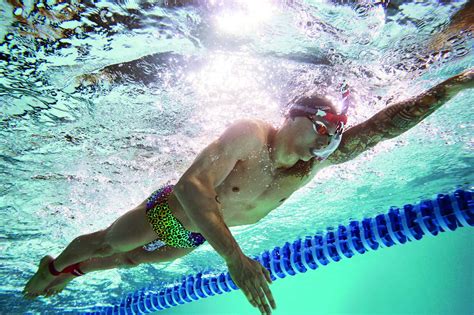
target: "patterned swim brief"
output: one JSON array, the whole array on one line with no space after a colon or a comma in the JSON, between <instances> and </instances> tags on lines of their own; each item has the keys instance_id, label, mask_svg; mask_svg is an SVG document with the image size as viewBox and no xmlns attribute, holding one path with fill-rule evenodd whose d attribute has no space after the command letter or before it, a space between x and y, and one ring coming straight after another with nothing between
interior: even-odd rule
<instances>
[{"instance_id":1,"label":"patterned swim brief","mask_svg":"<svg viewBox=\"0 0 474 315\"><path fill-rule=\"evenodd\" d=\"M174 185L168 185L157 190L147 199L146 212L148 220L154 230L158 235L159 238L143 246L144 249L148 251L152 251L166 245L178 248L195 248L201 245L206 241L202 234L188 231L181 223L171 212L168 203L168 199L173 190Z\"/></svg>"}]
</instances>

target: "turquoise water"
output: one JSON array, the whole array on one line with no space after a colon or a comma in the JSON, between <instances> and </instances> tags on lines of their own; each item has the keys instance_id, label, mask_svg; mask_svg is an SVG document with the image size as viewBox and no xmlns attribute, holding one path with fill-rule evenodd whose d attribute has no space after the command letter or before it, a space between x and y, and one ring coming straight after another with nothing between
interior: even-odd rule
<instances>
[{"instance_id":1,"label":"turquoise water","mask_svg":"<svg viewBox=\"0 0 474 315\"><path fill-rule=\"evenodd\" d=\"M152 283L158 285L207 268L224 270L223 261L208 244L172 263L150 264L131 269L103 271L74 280L61 295L50 299L23 300L20 293L44 254L58 255L74 237L106 227L164 183L176 181L194 159L195 155L236 119L253 116L279 125L285 102L307 91L321 91L337 100L338 87L344 80L351 85L355 106L350 109L350 126L362 122L394 101L406 99L474 65L472 34L458 32L437 44L435 40L465 3L461 1L442 5L432 2L391 2L387 9L376 5L326 1L288 2L206 2L170 8L155 2L115 2L100 2L93 6L48 3L48 7L26 2L22 10L2 2L0 18L0 206L2 211L0 237L0 313L59 313L96 305L109 305L128 293ZM417 126L395 139L381 143L352 161L322 170L315 179L257 224L230 229L248 256L340 223L386 211L390 205L401 205L460 187L473 188L473 89L463 91ZM366 254L293 278L276 282L271 286L278 306L275 314L473 314L472 295L474 289L472 233L466 229L411 244ZM171 314L257 314L239 291L163 312Z\"/></svg>"}]
</instances>

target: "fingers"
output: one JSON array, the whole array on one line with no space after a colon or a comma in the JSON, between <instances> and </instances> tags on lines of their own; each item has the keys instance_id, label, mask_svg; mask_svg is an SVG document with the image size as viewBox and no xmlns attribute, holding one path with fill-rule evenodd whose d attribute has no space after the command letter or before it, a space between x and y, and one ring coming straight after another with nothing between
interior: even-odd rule
<instances>
[{"instance_id":1,"label":"fingers","mask_svg":"<svg viewBox=\"0 0 474 315\"><path fill-rule=\"evenodd\" d=\"M265 298L264 294L266 295L266 299L270 302L271 307L274 309L276 308L276 304L274 300L273 296L269 288L267 283L264 281L262 281L261 286L262 290L263 288L263 293L261 293L261 297L263 301Z\"/></svg>"},{"instance_id":2,"label":"fingers","mask_svg":"<svg viewBox=\"0 0 474 315\"><path fill-rule=\"evenodd\" d=\"M258 287L260 288L255 288L255 291L258 297L257 296L257 301L259 301L259 302L258 306L261 313L264 314L271 314L271 309L266 300L264 293L262 292L262 288Z\"/></svg>"},{"instance_id":3,"label":"fingers","mask_svg":"<svg viewBox=\"0 0 474 315\"><path fill-rule=\"evenodd\" d=\"M264 273L265 277L270 284L272 284L271 275L269 271L265 268L263 267L262 269Z\"/></svg>"},{"instance_id":4,"label":"fingers","mask_svg":"<svg viewBox=\"0 0 474 315\"><path fill-rule=\"evenodd\" d=\"M249 281L245 287L245 294L250 303L255 307L258 307L262 314L271 314L271 309L276 309L276 304L272 294L267 283L268 279L270 275L263 272L266 278L262 278L255 283ZM270 309L269 302L271 306Z\"/></svg>"},{"instance_id":5,"label":"fingers","mask_svg":"<svg viewBox=\"0 0 474 315\"><path fill-rule=\"evenodd\" d=\"M255 298L253 293L250 288L245 287L241 287L241 289L244 293L246 297L252 306L257 307L258 307L258 304L256 298Z\"/></svg>"},{"instance_id":6,"label":"fingers","mask_svg":"<svg viewBox=\"0 0 474 315\"><path fill-rule=\"evenodd\" d=\"M262 286L263 290L265 293L269 302L273 309L276 309L276 304L274 300L273 296L269 288L267 283L264 281L262 281ZM270 284L272 284L271 275L269 271L265 268L262 265L262 269L266 279Z\"/></svg>"},{"instance_id":7,"label":"fingers","mask_svg":"<svg viewBox=\"0 0 474 315\"><path fill-rule=\"evenodd\" d=\"M259 293L260 290L254 287L250 286L248 289L251 296L251 301L255 302L253 303L254 307L258 307L261 313L264 314L265 314L265 309L264 304L261 299Z\"/></svg>"},{"instance_id":8,"label":"fingers","mask_svg":"<svg viewBox=\"0 0 474 315\"><path fill-rule=\"evenodd\" d=\"M242 261L241 264L228 264L230 274L234 282L242 291L252 306L258 307L262 314L271 314L272 308L275 309L276 305L272 294L267 283L272 283L271 275L269 271L262 266L259 262L247 258Z\"/></svg>"}]
</instances>

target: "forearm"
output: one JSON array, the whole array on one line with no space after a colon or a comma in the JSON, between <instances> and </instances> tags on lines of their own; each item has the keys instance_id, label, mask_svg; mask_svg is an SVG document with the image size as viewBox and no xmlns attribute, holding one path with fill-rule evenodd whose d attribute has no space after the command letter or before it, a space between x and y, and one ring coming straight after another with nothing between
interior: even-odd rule
<instances>
[{"instance_id":1,"label":"forearm","mask_svg":"<svg viewBox=\"0 0 474 315\"><path fill-rule=\"evenodd\" d=\"M215 196L215 191L211 190L203 185L188 182L177 187L175 191L177 197L191 221L196 225L200 232L224 260L228 263L238 258L243 253L238 244L225 223L222 216L220 206L216 201Z\"/></svg>"},{"instance_id":2,"label":"forearm","mask_svg":"<svg viewBox=\"0 0 474 315\"><path fill-rule=\"evenodd\" d=\"M416 125L457 94L461 90L472 85L472 79L468 80L461 74L448 79L425 92L411 99L389 106L380 113L384 116L385 125L379 127L380 132L384 133L384 139L392 138L401 134Z\"/></svg>"}]
</instances>

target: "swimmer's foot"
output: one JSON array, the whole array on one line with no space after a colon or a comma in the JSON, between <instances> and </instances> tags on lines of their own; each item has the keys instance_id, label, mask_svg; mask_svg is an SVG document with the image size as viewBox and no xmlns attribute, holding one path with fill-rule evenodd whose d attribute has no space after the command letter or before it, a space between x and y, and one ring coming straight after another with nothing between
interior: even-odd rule
<instances>
[{"instance_id":1,"label":"swimmer's foot","mask_svg":"<svg viewBox=\"0 0 474 315\"><path fill-rule=\"evenodd\" d=\"M53 281L56 277L51 274L49 270L49 263L54 260L52 256L47 255L41 259L38 269L34 276L28 281L23 291L24 297L28 299L33 299L42 294L47 286Z\"/></svg>"},{"instance_id":2,"label":"swimmer's foot","mask_svg":"<svg viewBox=\"0 0 474 315\"><path fill-rule=\"evenodd\" d=\"M67 284L75 278L78 277L71 274L62 274L58 276L57 276L46 288L43 293L44 293L45 297L48 297L53 296L58 294L65 288Z\"/></svg>"}]
</instances>

